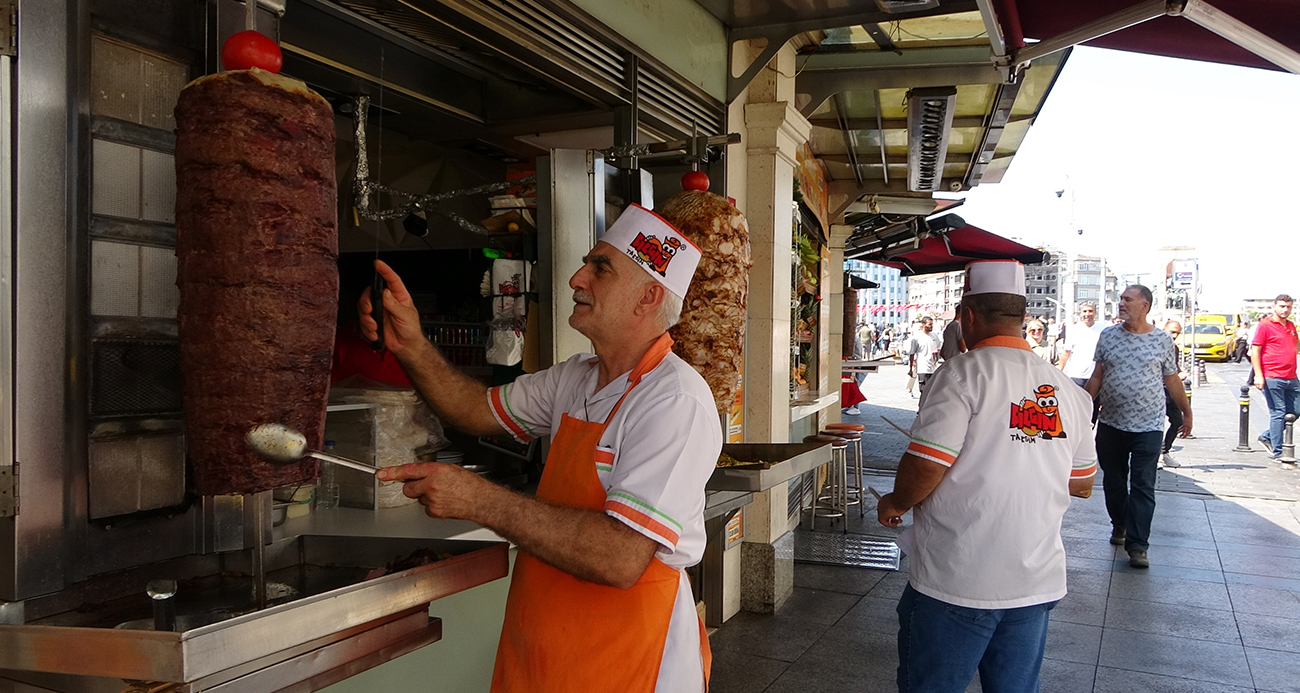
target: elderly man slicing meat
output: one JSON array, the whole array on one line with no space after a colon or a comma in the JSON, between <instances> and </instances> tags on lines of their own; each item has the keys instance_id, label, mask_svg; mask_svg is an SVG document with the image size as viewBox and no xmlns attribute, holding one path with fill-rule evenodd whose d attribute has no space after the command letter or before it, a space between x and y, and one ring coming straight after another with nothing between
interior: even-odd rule
<instances>
[{"instance_id":1,"label":"elderly man slicing meat","mask_svg":"<svg viewBox=\"0 0 1300 693\"><path fill-rule=\"evenodd\" d=\"M704 550L703 489L721 451L722 435L711 392L701 375L672 353L667 329L677 322L700 250L658 215L635 205L630 206L588 254L570 283L575 304L569 323L593 342L595 355L583 354L502 387L487 388L454 369L421 334L417 313L399 277L380 261L375 264L390 285L383 296L385 339L414 384L443 421L474 435L508 432L522 441L549 434L553 439L535 499L524 497L450 464L420 464L382 469L380 480L411 479L403 493L418 500L432 517L470 519L519 545L493 677L492 691L676 692L704 690L710 654L683 569L700 561ZM367 296L361 301L362 329L371 340L378 336Z\"/></svg>"}]
</instances>

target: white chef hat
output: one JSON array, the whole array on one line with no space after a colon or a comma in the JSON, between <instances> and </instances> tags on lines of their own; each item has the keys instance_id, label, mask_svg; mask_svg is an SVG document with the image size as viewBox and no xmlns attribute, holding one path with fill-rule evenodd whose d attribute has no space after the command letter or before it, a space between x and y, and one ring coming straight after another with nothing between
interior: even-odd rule
<instances>
[{"instance_id":1,"label":"white chef hat","mask_svg":"<svg viewBox=\"0 0 1300 693\"><path fill-rule=\"evenodd\" d=\"M1024 267L1020 262L1013 260L978 260L967 264L963 295L972 295L996 293L1025 296L1026 279Z\"/></svg>"},{"instance_id":2,"label":"white chef hat","mask_svg":"<svg viewBox=\"0 0 1300 693\"><path fill-rule=\"evenodd\" d=\"M637 204L631 204L622 213L615 222L599 240L612 246L625 254L674 294L684 299L696 268L702 256L701 250L667 221L653 212Z\"/></svg>"}]
</instances>

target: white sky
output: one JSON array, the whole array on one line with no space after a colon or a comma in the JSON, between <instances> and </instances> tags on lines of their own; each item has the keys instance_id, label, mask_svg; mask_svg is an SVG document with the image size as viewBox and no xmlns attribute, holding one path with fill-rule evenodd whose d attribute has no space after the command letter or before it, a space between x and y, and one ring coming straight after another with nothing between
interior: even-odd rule
<instances>
[{"instance_id":1,"label":"white sky","mask_svg":"<svg viewBox=\"0 0 1300 693\"><path fill-rule=\"evenodd\" d=\"M1300 222L1292 205L1300 157L1300 75L1081 47L1074 51L1002 183L976 186L957 213L972 224L1031 245L1053 245L1070 251L1105 256L1117 274L1163 271L1159 247L1193 246L1202 271L1201 309L1235 309L1241 299L1300 293ZM1067 188L1067 177L1075 196L1075 227L1085 231L1081 236L1070 230L1070 191L1058 200L1054 191Z\"/></svg>"}]
</instances>

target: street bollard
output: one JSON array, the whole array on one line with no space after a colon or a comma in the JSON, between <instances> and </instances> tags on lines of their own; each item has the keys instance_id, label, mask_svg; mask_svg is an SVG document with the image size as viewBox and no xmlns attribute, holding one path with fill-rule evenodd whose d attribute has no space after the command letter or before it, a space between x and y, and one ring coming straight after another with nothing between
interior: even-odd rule
<instances>
[{"instance_id":1,"label":"street bollard","mask_svg":"<svg viewBox=\"0 0 1300 693\"><path fill-rule=\"evenodd\" d=\"M1279 458L1281 462L1293 464L1297 461L1295 455L1295 447L1293 437L1293 429L1296 418L1295 414L1286 414L1285 421L1281 457Z\"/></svg>"},{"instance_id":2,"label":"street bollard","mask_svg":"<svg viewBox=\"0 0 1300 693\"><path fill-rule=\"evenodd\" d=\"M1239 422L1239 441L1238 445L1235 449L1236 452L1253 452L1250 446L1249 431L1250 388L1242 385L1241 389L1239 403L1240 407Z\"/></svg>"}]
</instances>

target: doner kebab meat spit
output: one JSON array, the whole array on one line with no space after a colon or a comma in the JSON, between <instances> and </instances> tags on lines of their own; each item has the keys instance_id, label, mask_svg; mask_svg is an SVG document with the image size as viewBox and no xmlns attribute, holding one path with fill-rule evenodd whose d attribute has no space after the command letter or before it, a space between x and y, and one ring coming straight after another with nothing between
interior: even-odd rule
<instances>
[{"instance_id":1,"label":"doner kebab meat spit","mask_svg":"<svg viewBox=\"0 0 1300 693\"><path fill-rule=\"evenodd\" d=\"M178 313L188 450L196 472L196 490L201 495L254 493L315 479L318 464L310 458L284 466L271 466L245 445L244 436L256 423L275 422L303 431L309 447L321 448L338 298L334 121L331 105L301 82L255 68L223 72L198 79L184 87L176 108L177 247L180 305Z\"/></svg>"}]
</instances>

